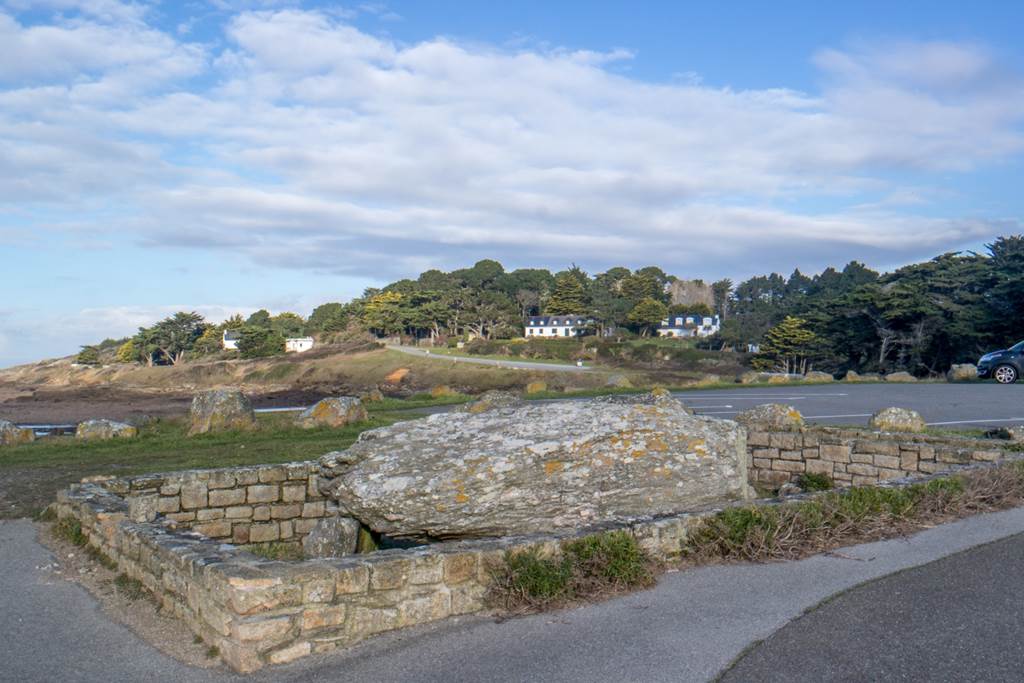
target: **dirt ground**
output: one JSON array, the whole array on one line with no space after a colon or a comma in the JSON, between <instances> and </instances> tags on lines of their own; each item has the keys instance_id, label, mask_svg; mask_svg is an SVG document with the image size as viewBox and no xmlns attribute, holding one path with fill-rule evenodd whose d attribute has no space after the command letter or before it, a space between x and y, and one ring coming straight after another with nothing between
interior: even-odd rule
<instances>
[{"instance_id":1,"label":"dirt ground","mask_svg":"<svg viewBox=\"0 0 1024 683\"><path fill-rule=\"evenodd\" d=\"M182 392L129 390L111 387L55 388L42 388L28 389L9 387L0 389L0 418L21 424L52 424L75 423L90 419L128 420L146 415L160 418L186 415L192 398L192 392ZM261 394L249 394L255 408L309 406L327 395L328 391L304 388L269 392Z\"/></svg>"},{"instance_id":2,"label":"dirt ground","mask_svg":"<svg viewBox=\"0 0 1024 683\"><path fill-rule=\"evenodd\" d=\"M81 585L95 598L104 614L109 618L123 625L166 655L192 666L227 670L218 657L212 656L207 644L199 642L183 622L172 615L165 615L155 601L146 597L129 596L114 583L118 573L104 567L89 557L84 549L54 535L51 523L36 523L39 541L53 553L55 560L43 568L68 581Z\"/></svg>"}]
</instances>

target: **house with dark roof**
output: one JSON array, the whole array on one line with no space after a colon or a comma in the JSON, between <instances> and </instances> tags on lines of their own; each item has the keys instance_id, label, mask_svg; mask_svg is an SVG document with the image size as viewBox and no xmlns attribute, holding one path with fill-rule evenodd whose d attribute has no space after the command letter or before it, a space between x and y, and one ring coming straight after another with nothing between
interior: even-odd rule
<instances>
[{"instance_id":1,"label":"house with dark roof","mask_svg":"<svg viewBox=\"0 0 1024 683\"><path fill-rule=\"evenodd\" d=\"M241 338L241 334L239 330L224 330L222 337L222 347L226 350L238 350L238 342Z\"/></svg>"},{"instance_id":2,"label":"house with dark roof","mask_svg":"<svg viewBox=\"0 0 1024 683\"><path fill-rule=\"evenodd\" d=\"M697 313L684 313L671 316L663 320L657 330L657 335L665 337L680 337L684 338L703 337L709 337L720 332L720 319L718 315L709 316Z\"/></svg>"},{"instance_id":3,"label":"house with dark roof","mask_svg":"<svg viewBox=\"0 0 1024 683\"><path fill-rule=\"evenodd\" d=\"M532 316L526 320L524 337L528 339L535 338L569 338L581 335L585 326L592 321L588 317L577 314L569 314L565 315Z\"/></svg>"}]
</instances>

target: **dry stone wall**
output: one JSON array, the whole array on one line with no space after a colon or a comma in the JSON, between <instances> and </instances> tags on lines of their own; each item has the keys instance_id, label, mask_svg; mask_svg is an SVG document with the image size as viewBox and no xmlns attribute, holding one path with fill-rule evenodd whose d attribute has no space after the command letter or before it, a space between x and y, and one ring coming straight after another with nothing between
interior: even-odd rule
<instances>
[{"instance_id":1,"label":"dry stone wall","mask_svg":"<svg viewBox=\"0 0 1024 683\"><path fill-rule=\"evenodd\" d=\"M101 483L104 488L123 498L128 506L128 518L136 522L151 522L159 518L166 521L171 528L190 529L210 538L221 539L237 544L275 542L298 543L313 530L319 519L338 516L337 506L318 491L318 465L309 461L285 464L188 471L109 480Z\"/></svg>"},{"instance_id":2,"label":"dry stone wall","mask_svg":"<svg viewBox=\"0 0 1024 683\"><path fill-rule=\"evenodd\" d=\"M998 441L917 434L892 434L859 429L846 429L831 427L808 427L786 430L749 426L747 439L749 476L752 485L777 486L797 479L804 473L827 475L839 485L870 485L890 479L926 475L950 469L954 466L976 462L993 462L1003 458L1007 452Z\"/></svg>"}]
</instances>

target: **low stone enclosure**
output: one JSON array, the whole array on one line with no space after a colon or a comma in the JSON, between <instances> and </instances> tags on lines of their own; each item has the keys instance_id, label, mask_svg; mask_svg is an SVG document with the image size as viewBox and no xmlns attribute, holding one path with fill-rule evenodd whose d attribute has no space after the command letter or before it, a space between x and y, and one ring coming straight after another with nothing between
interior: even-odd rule
<instances>
[{"instance_id":1,"label":"low stone enclosure","mask_svg":"<svg viewBox=\"0 0 1024 683\"><path fill-rule=\"evenodd\" d=\"M678 560L689 532L722 505L588 525L584 528L490 539L437 542L416 547L296 561L270 560L247 551L239 544L272 541L297 544L321 522L338 516L338 508L323 496L322 460L279 465L182 472L78 484L60 493L56 507L58 517L78 519L89 543L117 563L119 570L140 581L161 601L165 610L178 616L234 670L245 672L350 645L378 633L484 610L491 568L509 551L537 548L550 553L572 539L613 529L627 529L656 560ZM872 484L895 478L924 476L971 462L996 462L1011 454L998 441L821 427L770 429L749 426L741 472L754 485L778 485L808 471L827 474L841 484ZM647 448L639 458L655 455Z\"/></svg>"}]
</instances>

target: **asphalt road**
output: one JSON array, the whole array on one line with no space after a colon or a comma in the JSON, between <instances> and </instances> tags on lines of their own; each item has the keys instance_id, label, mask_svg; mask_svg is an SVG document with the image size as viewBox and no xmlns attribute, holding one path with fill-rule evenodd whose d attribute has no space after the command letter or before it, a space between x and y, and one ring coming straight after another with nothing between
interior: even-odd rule
<instances>
[{"instance_id":1,"label":"asphalt road","mask_svg":"<svg viewBox=\"0 0 1024 683\"><path fill-rule=\"evenodd\" d=\"M567 364L491 359L461 356L451 356L444 354L430 353L429 350L416 347L394 346L387 346L388 349L410 355L425 357L435 360L445 360L472 364L496 366L505 368L567 372L587 372L592 369L588 366L579 366Z\"/></svg>"},{"instance_id":2,"label":"asphalt road","mask_svg":"<svg viewBox=\"0 0 1024 683\"><path fill-rule=\"evenodd\" d=\"M809 421L836 424L865 424L873 413L882 408L893 406L911 408L919 412L932 426L954 428L976 428L1024 424L1024 383L1006 386L990 383L952 384L947 383L881 384L851 384L838 382L824 385L716 390L700 390L680 392L676 395L698 413L728 418L745 409L763 403L780 402L796 406Z\"/></svg>"},{"instance_id":3,"label":"asphalt road","mask_svg":"<svg viewBox=\"0 0 1024 683\"><path fill-rule=\"evenodd\" d=\"M185 683L215 681L505 682L532 681L705 681L713 679L752 644L777 633L763 648L766 654L788 642L787 628L803 628L802 620L783 628L826 598L898 571L920 566L979 545L1024 533L1023 508L970 518L931 529L909 538L862 545L792 563L716 566L668 574L653 589L600 604L502 622L480 617L452 619L433 626L386 634L348 650L308 658L242 679L224 671L196 670L169 659L105 618L87 593L48 572L49 552L36 542L34 526L24 519L0 524L0 681L136 681ZM914 574L899 575L840 598L820 612L832 621L818 627L813 646L805 646L807 659L846 655L847 660L876 658L882 668L920 648L949 651L933 666L923 654L915 659L921 676L943 681L956 663L952 653L975 649L1004 664L1018 653L995 651L1019 646L1021 590L1013 586L1022 553L1019 539L1001 556L984 547L919 571L924 583L900 583ZM778 658L758 662L756 649L731 672L732 680L769 680L786 664ZM889 675L866 675L856 680L893 680ZM800 637L793 638L792 652L802 647ZM878 590L860 599L861 590Z\"/></svg>"},{"instance_id":4,"label":"asphalt road","mask_svg":"<svg viewBox=\"0 0 1024 683\"><path fill-rule=\"evenodd\" d=\"M726 681L923 681L1020 681L1024 676L1024 588L1019 576L1024 567L1024 536L1019 535L855 588L791 623L751 650L721 680Z\"/></svg>"}]
</instances>

